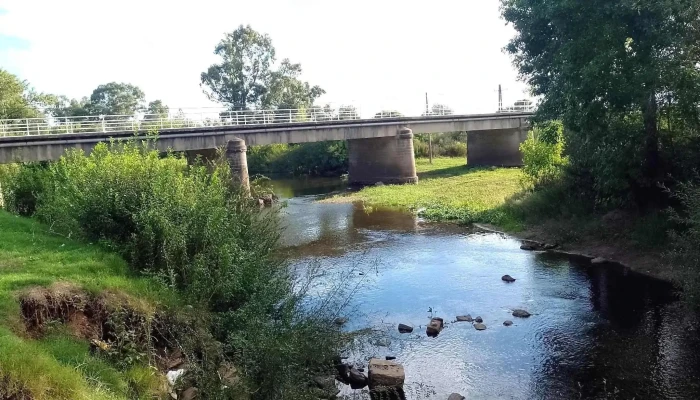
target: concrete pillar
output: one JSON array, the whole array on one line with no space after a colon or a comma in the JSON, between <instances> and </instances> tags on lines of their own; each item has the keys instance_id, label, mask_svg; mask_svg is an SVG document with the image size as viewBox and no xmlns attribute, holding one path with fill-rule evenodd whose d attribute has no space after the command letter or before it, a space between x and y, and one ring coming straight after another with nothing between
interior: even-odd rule
<instances>
[{"instance_id":1,"label":"concrete pillar","mask_svg":"<svg viewBox=\"0 0 700 400\"><path fill-rule=\"evenodd\" d=\"M245 190L249 192L250 188L246 154L247 148L243 139L236 138L228 142L226 150L226 156L231 169L232 176L235 182L240 183Z\"/></svg>"},{"instance_id":2,"label":"concrete pillar","mask_svg":"<svg viewBox=\"0 0 700 400\"><path fill-rule=\"evenodd\" d=\"M348 140L349 172L349 184L354 185L371 185L381 182L385 184L393 184L416 183L418 179L416 173L413 143L413 135L411 130L407 128L401 128L395 137L384 137L365 139Z\"/></svg>"},{"instance_id":3,"label":"concrete pillar","mask_svg":"<svg viewBox=\"0 0 700 400\"><path fill-rule=\"evenodd\" d=\"M519 147L527 138L527 129L514 128L514 129L467 132L467 164L471 166L502 166L511 167L523 165L523 159Z\"/></svg>"}]
</instances>

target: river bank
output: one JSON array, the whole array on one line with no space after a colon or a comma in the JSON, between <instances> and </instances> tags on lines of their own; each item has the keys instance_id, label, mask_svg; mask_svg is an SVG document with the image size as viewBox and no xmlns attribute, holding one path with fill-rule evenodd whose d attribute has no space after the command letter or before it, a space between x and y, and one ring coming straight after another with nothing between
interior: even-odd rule
<instances>
[{"instance_id":1,"label":"river bank","mask_svg":"<svg viewBox=\"0 0 700 400\"><path fill-rule=\"evenodd\" d=\"M553 218L543 217L542 208L560 208L561 204L530 204L542 201L536 198L528 198L527 189L522 182L522 172L516 168L491 168L483 169L467 167L463 158L440 158L430 163L425 159L415 160L420 182L415 185L384 185L364 188L358 191L336 194L320 201L326 203L361 202L368 208L384 207L410 211L428 220L451 222L461 224L479 224L485 228L506 233L520 239L556 244L561 251L587 255L591 258L602 258L622 264L633 270L658 279L675 282L682 278L663 259L664 244L653 228L658 216L643 216L617 211L601 215L569 216Z\"/></svg>"}]
</instances>

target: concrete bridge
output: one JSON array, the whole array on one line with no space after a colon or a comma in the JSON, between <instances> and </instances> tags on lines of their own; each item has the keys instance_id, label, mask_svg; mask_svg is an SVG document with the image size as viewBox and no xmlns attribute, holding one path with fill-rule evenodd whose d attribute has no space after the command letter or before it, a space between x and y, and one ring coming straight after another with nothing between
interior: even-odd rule
<instances>
[{"instance_id":1,"label":"concrete bridge","mask_svg":"<svg viewBox=\"0 0 700 400\"><path fill-rule=\"evenodd\" d=\"M281 143L303 143L334 140L347 140L349 153L349 179L351 184L398 183L417 182L412 138L414 134L453 132L467 132L468 164L479 166L521 166L523 161L518 146L526 139L531 113L499 113L472 115L435 115L416 117L393 117L366 119L326 119L297 122L291 117L282 121L276 118L243 124L226 118L212 123L173 127L172 122L150 120L160 133L155 144L158 150L185 152L190 160L199 155L205 158L212 157L217 148L226 147L226 153L234 173L246 186L248 181L246 154L247 146ZM147 137L145 121L124 120L106 130L104 121L76 133L73 125L70 131L62 121L55 123L45 122L36 126L37 135L21 135L17 133L0 137L0 163L27 162L56 160L70 148L79 148L89 153L98 142ZM26 133L35 132L35 127L27 122Z\"/></svg>"}]
</instances>

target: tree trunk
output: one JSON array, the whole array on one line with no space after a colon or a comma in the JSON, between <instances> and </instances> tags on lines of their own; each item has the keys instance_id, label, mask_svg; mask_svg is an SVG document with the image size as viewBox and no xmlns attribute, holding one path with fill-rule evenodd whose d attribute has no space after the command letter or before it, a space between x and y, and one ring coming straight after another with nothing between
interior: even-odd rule
<instances>
[{"instance_id":1,"label":"tree trunk","mask_svg":"<svg viewBox=\"0 0 700 400\"><path fill-rule=\"evenodd\" d=\"M658 121L658 106L656 100L655 93L651 93L643 107L643 115L645 135L646 140L645 147L645 159L644 174L649 184L654 185L661 176L659 148Z\"/></svg>"}]
</instances>

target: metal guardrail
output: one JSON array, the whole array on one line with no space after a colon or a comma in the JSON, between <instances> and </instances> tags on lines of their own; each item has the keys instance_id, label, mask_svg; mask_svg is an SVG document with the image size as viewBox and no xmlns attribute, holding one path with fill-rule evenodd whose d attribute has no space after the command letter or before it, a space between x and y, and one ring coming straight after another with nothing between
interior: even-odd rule
<instances>
[{"instance_id":1,"label":"metal guardrail","mask_svg":"<svg viewBox=\"0 0 700 400\"><path fill-rule=\"evenodd\" d=\"M226 111L206 109L199 109L192 112L172 114L150 114L59 117L47 116L40 118L0 120L0 137L8 137L80 133L88 133L163 130L181 128L188 128L251 125L266 125L362 119L360 110L352 107L342 107L336 110L318 108L298 109ZM383 119L406 116L396 111L383 111L373 115L372 119ZM449 109L426 113L422 116L444 116L453 114ZM531 110L509 110L504 112L526 112Z\"/></svg>"}]
</instances>

